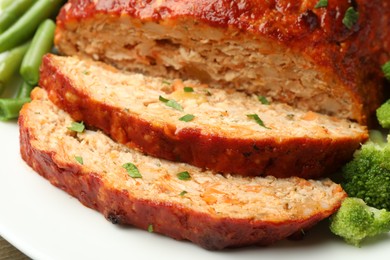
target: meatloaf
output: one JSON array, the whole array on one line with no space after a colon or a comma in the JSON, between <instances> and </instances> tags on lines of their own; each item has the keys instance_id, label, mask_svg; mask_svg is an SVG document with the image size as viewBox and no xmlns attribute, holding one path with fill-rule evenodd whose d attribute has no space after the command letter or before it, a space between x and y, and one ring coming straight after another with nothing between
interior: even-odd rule
<instances>
[{"instance_id":1,"label":"meatloaf","mask_svg":"<svg viewBox=\"0 0 390 260\"><path fill-rule=\"evenodd\" d=\"M382 6L384 15L381 17L382 21L382 24L380 28L380 33L378 34L382 36L381 42L383 43L384 49L383 53L381 57L380 63L383 64L388 61L390 61L390 1L382 1Z\"/></svg>"},{"instance_id":2,"label":"meatloaf","mask_svg":"<svg viewBox=\"0 0 390 260\"><path fill-rule=\"evenodd\" d=\"M160 233L179 240L186 239L209 249L217 249L255 244L260 245L268 245L311 226L335 212L346 195L342 188L328 179L320 180L306 180L295 177L280 179L272 177L234 177L229 175L223 176L182 163L175 163L147 156L116 143L99 131L78 129L78 133L70 129L74 120L48 100L44 90L37 88L32 93L32 102L24 106L19 116L21 156L30 166L54 185L80 200L84 205L100 212L113 223L130 224L142 229Z\"/></svg>"},{"instance_id":3,"label":"meatloaf","mask_svg":"<svg viewBox=\"0 0 390 260\"><path fill-rule=\"evenodd\" d=\"M87 1L71 0L63 8L58 17L55 43L61 53L68 55L80 54L112 64L123 69L172 78L197 79L218 87L226 87L264 95L299 108L351 119L363 124L368 122L372 113L382 101L382 78L379 59L385 59L384 46L389 44L385 32L390 14L387 1L377 0L370 1L362 0L335 0L323 7L316 7L318 0L273 0L269 1L249 0L238 1L230 0L156 0L146 1L130 0L126 1L106 0Z\"/></svg>"},{"instance_id":4,"label":"meatloaf","mask_svg":"<svg viewBox=\"0 0 390 260\"><path fill-rule=\"evenodd\" d=\"M203 168L220 172L248 176L266 176L285 177L296 176L306 178L317 178L333 172L340 166L352 158L353 153L367 138L366 128L348 121L307 111L302 111L266 98L237 92L211 88L196 81L169 80L133 73L124 73L108 65L75 57L63 57L48 54L43 60L41 69L40 86L48 91L50 100L66 111L77 121L83 121L88 125L101 129L117 141L147 154L168 160L184 162Z\"/></svg>"}]
</instances>

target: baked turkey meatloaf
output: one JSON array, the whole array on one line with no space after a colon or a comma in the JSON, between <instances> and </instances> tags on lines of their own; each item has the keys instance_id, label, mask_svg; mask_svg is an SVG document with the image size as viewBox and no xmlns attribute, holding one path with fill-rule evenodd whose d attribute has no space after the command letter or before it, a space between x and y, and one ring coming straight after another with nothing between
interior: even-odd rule
<instances>
[{"instance_id":1,"label":"baked turkey meatloaf","mask_svg":"<svg viewBox=\"0 0 390 260\"><path fill-rule=\"evenodd\" d=\"M133 73L124 73L106 64L78 58L57 56L49 54L43 60L39 85L48 91L50 100L69 113L77 121L83 121L88 125L101 129L117 141L150 155L165 159L184 162L203 168L221 172L249 176L257 176L272 175L276 177L285 177L296 176L306 178L317 178L333 172L340 166L352 158L353 153L367 138L366 128L352 122L311 112L295 109L287 105L260 98L235 91L212 89L195 81L170 80Z\"/></svg>"},{"instance_id":2,"label":"baked turkey meatloaf","mask_svg":"<svg viewBox=\"0 0 390 260\"><path fill-rule=\"evenodd\" d=\"M32 102L24 106L19 116L21 156L30 166L54 185L80 200L84 205L101 212L109 220L114 223L134 225L139 228L160 233L179 240L186 239L209 249L218 249L256 244L261 245L268 245L309 227L334 213L339 207L346 195L340 186L327 179L321 180L307 180L295 177L279 179L272 177L234 177L229 175L223 176L182 163L176 163L147 156L116 143L99 131L87 130L75 132L68 128L75 122L67 113L61 110L48 100L45 90L37 88L32 92Z\"/></svg>"},{"instance_id":3,"label":"baked turkey meatloaf","mask_svg":"<svg viewBox=\"0 0 390 260\"><path fill-rule=\"evenodd\" d=\"M377 0L339 0L329 1L326 7L316 8L319 0L273 0L269 1L249 0L238 1L228 0L156 0L146 1L130 0L126 1L106 0L87 1L79 0L70 0L63 8L58 16L55 43L61 53L68 55L81 54L112 64L122 69L146 73L150 75L198 79L205 83L258 93L305 110L311 110L354 120L365 125L382 100L382 74L378 60L385 61L384 50L390 41L386 37L386 28L390 14L387 1Z\"/></svg>"}]
</instances>

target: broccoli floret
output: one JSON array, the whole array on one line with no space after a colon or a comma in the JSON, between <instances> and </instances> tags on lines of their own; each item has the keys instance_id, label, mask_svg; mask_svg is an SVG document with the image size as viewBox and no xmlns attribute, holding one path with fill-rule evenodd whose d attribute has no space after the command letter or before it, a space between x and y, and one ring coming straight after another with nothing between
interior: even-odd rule
<instances>
[{"instance_id":1,"label":"broccoli floret","mask_svg":"<svg viewBox=\"0 0 390 260\"><path fill-rule=\"evenodd\" d=\"M390 212L383 209L379 210L375 208L367 206L363 200L356 198L346 198L343 202L340 208L330 219L331 222L330 229L333 233L344 238L346 242L355 246L360 246L361 241L365 238L375 236L390 231Z\"/></svg>"},{"instance_id":2,"label":"broccoli floret","mask_svg":"<svg viewBox=\"0 0 390 260\"><path fill-rule=\"evenodd\" d=\"M377 118L380 124L383 128L390 128L390 100L388 100L388 101L382 104L376 111Z\"/></svg>"},{"instance_id":3,"label":"broccoli floret","mask_svg":"<svg viewBox=\"0 0 390 260\"><path fill-rule=\"evenodd\" d=\"M390 212L390 144L388 143L379 144L371 142L364 144L361 149L355 152L353 160L345 165L342 170L343 180L341 184L344 189L350 197L355 197L363 199L367 205L380 209L385 209Z\"/></svg>"},{"instance_id":4,"label":"broccoli floret","mask_svg":"<svg viewBox=\"0 0 390 260\"><path fill-rule=\"evenodd\" d=\"M382 70L386 79L390 81L390 61L386 62L382 67Z\"/></svg>"}]
</instances>

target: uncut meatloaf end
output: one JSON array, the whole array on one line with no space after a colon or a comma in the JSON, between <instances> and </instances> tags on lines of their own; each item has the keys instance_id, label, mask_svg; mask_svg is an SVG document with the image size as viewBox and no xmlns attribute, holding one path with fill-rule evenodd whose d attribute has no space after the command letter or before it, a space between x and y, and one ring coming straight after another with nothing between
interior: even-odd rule
<instances>
[{"instance_id":1,"label":"uncut meatloaf end","mask_svg":"<svg viewBox=\"0 0 390 260\"><path fill-rule=\"evenodd\" d=\"M37 88L32 93L32 102L25 105L21 111L19 119L20 133L20 146L22 158L36 171L54 185L80 200L82 204L100 212L113 223L128 224L146 230L151 224L155 232L180 240L189 240L208 249L218 249L251 245L269 245L287 237L296 232L311 226L335 212L346 195L340 186L327 179L321 180L306 180L295 177L284 179L265 177L248 178L218 175L183 163L175 163L147 156L116 143L99 131L85 129L82 133L71 131L68 127L74 122L72 118L49 101L44 90ZM123 165L130 165L131 162L138 170L142 178L132 178ZM177 178L179 172L188 172L187 178Z\"/></svg>"},{"instance_id":2,"label":"uncut meatloaf end","mask_svg":"<svg viewBox=\"0 0 390 260\"><path fill-rule=\"evenodd\" d=\"M377 0L370 1L362 0L351 1L341 0L332 1L327 7L315 8L319 0L281 0L269 1L247 0L241 1L191 0L139 1L133 0L125 1L103 0L93 1L71 0L63 8L58 16L55 43L61 53L68 55L80 54L112 64L122 69L171 78L196 79L216 87L227 87L260 94L305 110L311 110L357 121L365 125L383 100L383 79L379 59L383 61L387 44L385 24L389 16L387 1ZM359 14L358 21L349 28L342 22L348 8L354 8Z\"/></svg>"},{"instance_id":3,"label":"uncut meatloaf end","mask_svg":"<svg viewBox=\"0 0 390 260\"><path fill-rule=\"evenodd\" d=\"M261 176L317 178L331 174L352 158L353 153L368 137L366 128L350 121L301 110L269 100L270 104L262 104L256 95L248 95L235 91L211 88L196 81L171 80L134 73L125 73L105 64L75 57L66 57L47 55L43 60L40 79L40 86L48 91L49 99L72 116L74 120L79 121L102 130L115 140L130 147L159 158L188 163L206 169L243 176ZM192 116L191 120L182 120L186 116ZM171 100L171 105L162 100Z\"/></svg>"},{"instance_id":4,"label":"uncut meatloaf end","mask_svg":"<svg viewBox=\"0 0 390 260\"><path fill-rule=\"evenodd\" d=\"M380 27L380 34L382 37L381 42L383 43L384 49L380 62L382 64L387 63L385 62L390 61L390 1L382 1L382 8L385 15L381 16L382 24Z\"/></svg>"}]
</instances>

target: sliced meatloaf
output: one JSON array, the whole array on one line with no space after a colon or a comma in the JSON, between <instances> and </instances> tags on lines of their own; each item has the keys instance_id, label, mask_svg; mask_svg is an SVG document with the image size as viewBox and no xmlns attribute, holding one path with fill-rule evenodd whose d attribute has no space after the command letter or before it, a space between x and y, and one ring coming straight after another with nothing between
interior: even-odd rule
<instances>
[{"instance_id":1,"label":"sliced meatloaf","mask_svg":"<svg viewBox=\"0 0 390 260\"><path fill-rule=\"evenodd\" d=\"M30 166L54 185L80 200L84 205L100 212L109 220L114 223L134 225L139 228L160 233L179 240L186 239L209 249L217 249L242 246L253 244L268 245L311 226L335 212L346 195L340 186L327 179L319 181L296 178L279 179L272 177L256 178L223 176L182 163L175 163L147 156L116 143L99 131L78 129L78 133L69 129L74 121L71 117L48 100L44 90L37 88L32 93L32 102L24 106L19 116L21 153L23 158Z\"/></svg>"},{"instance_id":2,"label":"sliced meatloaf","mask_svg":"<svg viewBox=\"0 0 390 260\"><path fill-rule=\"evenodd\" d=\"M198 0L129 1L101 0L93 1L71 0L62 10L58 18L55 42L60 51L67 55L82 54L114 65L120 68L165 77L198 79L213 86L234 88L271 97L276 100L304 109L351 119L365 124L382 100L382 77L379 59L386 44L386 24L390 15L387 1L377 0L370 1L362 0L336 0L323 7L315 7L319 0L274 0L270 1L248 0L239 1L227 0Z\"/></svg>"},{"instance_id":3,"label":"sliced meatloaf","mask_svg":"<svg viewBox=\"0 0 390 260\"><path fill-rule=\"evenodd\" d=\"M117 141L147 154L168 160L185 162L203 168L221 172L247 176L257 176L272 175L276 177L286 177L295 176L307 178L317 178L333 172L340 166L351 158L353 153L367 138L366 128L345 120L296 109L284 104L274 102L270 99L228 90L210 88L206 85L193 81L171 80L132 73L124 73L108 65L75 57L65 57L48 55L42 61L40 86L48 91L50 100L69 113L77 121L83 121L88 125L101 129Z\"/></svg>"},{"instance_id":4,"label":"sliced meatloaf","mask_svg":"<svg viewBox=\"0 0 390 260\"><path fill-rule=\"evenodd\" d=\"M382 1L382 6L384 15L381 17L382 21L382 24L380 28L381 30L380 34L382 37L381 42L383 43L384 47L384 52L381 57L380 63L383 64L388 61L390 61L390 1Z\"/></svg>"}]
</instances>

